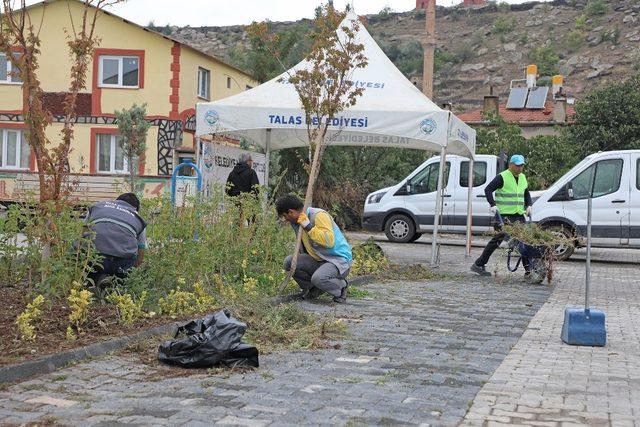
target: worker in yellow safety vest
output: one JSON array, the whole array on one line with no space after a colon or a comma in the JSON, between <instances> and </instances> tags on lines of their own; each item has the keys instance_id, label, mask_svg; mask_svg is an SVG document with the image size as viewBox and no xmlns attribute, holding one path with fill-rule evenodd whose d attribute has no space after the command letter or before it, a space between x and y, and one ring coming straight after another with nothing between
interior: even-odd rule
<instances>
[{"instance_id":1,"label":"worker in yellow safety vest","mask_svg":"<svg viewBox=\"0 0 640 427\"><path fill-rule=\"evenodd\" d=\"M485 196L491 207L490 210L493 217L499 213L504 223L525 222L525 215L530 218L532 202L526 177L523 171L525 160L522 155L516 154L510 157L508 169L497 175L485 188ZM483 276L491 276L491 274L485 267L494 251L498 248L507 235L502 231L500 226L496 225L497 234L490 240L480 256L471 267L471 270ZM529 275L529 264L523 257L523 265L525 269L525 280Z\"/></svg>"}]
</instances>

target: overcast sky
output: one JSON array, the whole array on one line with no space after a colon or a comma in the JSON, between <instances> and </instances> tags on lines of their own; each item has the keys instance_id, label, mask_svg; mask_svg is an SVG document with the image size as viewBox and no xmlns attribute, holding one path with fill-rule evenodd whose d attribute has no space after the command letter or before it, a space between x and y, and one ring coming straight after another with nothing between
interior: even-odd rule
<instances>
[{"instance_id":1,"label":"overcast sky","mask_svg":"<svg viewBox=\"0 0 640 427\"><path fill-rule=\"evenodd\" d=\"M315 7L320 4L321 0L129 0L125 3L116 6L111 9L116 14L142 25L146 25L153 20L156 25L223 26L241 24L248 24L254 21L262 21L266 19L273 21L289 21L313 17ZM415 6L415 0L334 0L334 4L341 9L353 1L355 11L359 14L365 14L376 13L386 6L397 12L412 10ZM460 3L462 0L437 0L438 5L449 6ZM522 3L528 0L508 0L508 3Z\"/></svg>"}]
</instances>

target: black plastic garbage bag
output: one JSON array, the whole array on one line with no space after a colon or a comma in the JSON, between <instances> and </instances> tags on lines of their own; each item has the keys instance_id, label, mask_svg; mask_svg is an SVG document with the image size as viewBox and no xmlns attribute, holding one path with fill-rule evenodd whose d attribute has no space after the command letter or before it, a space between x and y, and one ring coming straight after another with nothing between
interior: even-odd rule
<instances>
[{"instance_id":1,"label":"black plastic garbage bag","mask_svg":"<svg viewBox=\"0 0 640 427\"><path fill-rule=\"evenodd\" d=\"M222 364L237 367L259 367L258 351L255 347L242 343L241 339L246 330L246 325L231 316L227 309L208 315L203 318L191 321L179 327L172 341L166 341L159 346L158 353L158 359L163 362L189 368L203 368L216 366ZM176 339L180 336L184 337L180 339Z\"/></svg>"}]
</instances>

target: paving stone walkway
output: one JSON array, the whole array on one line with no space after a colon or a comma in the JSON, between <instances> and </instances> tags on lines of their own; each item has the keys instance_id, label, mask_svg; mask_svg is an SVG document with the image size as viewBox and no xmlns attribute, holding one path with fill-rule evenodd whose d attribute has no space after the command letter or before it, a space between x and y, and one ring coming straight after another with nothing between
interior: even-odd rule
<instances>
[{"instance_id":1,"label":"paving stone walkway","mask_svg":"<svg viewBox=\"0 0 640 427\"><path fill-rule=\"evenodd\" d=\"M592 285L592 306L605 310L608 342L604 348L568 346L560 341L564 306L583 306L584 275L580 270L563 265L559 271L558 284L549 300L534 317L520 340L480 392L465 419L464 425L483 425L489 421L493 424L557 426L591 425L640 426L640 266L603 265L593 266Z\"/></svg>"},{"instance_id":2,"label":"paving stone walkway","mask_svg":"<svg viewBox=\"0 0 640 427\"><path fill-rule=\"evenodd\" d=\"M337 349L280 353L262 357L260 369L250 373L225 376L200 374L188 377L165 378L154 375L153 369L130 357L111 356L86 363L12 386L0 393L0 418L3 423L46 421L75 425L141 424L146 425L289 425L302 424L363 425L417 425L421 424L454 425L461 421L475 396L519 338L532 317L549 295L549 287L531 287L519 282L496 283L469 276L464 280L433 282L373 284L366 287L372 294L342 307L307 303L307 308L318 311L333 310L348 321L349 332Z\"/></svg>"}]
</instances>

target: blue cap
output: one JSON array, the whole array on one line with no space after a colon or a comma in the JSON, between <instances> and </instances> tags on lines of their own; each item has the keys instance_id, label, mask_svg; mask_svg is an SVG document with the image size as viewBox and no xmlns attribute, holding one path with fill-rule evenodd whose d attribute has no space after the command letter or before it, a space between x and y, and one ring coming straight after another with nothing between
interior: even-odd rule
<instances>
[{"instance_id":1,"label":"blue cap","mask_svg":"<svg viewBox=\"0 0 640 427\"><path fill-rule=\"evenodd\" d=\"M524 156L523 156L519 154L514 154L516 155L512 155L509 162L519 166L525 164L525 161Z\"/></svg>"}]
</instances>

